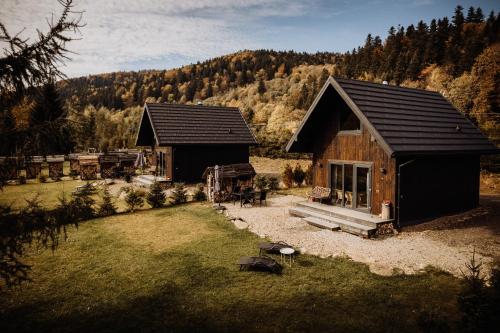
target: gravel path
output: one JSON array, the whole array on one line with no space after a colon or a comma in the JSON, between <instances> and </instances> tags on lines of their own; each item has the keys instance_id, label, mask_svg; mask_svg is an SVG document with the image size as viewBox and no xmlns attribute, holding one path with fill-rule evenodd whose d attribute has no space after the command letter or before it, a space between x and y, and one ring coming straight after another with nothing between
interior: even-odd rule
<instances>
[{"instance_id":1,"label":"gravel path","mask_svg":"<svg viewBox=\"0 0 500 333\"><path fill-rule=\"evenodd\" d=\"M239 229L246 228L263 238L268 238L273 241L284 241L299 249L301 253L307 253L323 257L334 256L347 256L356 261L368 264L372 272L384 275L390 275L396 270L409 274L417 273L429 265L445 270L459 277L465 264L470 258L474 247L481 244L459 244L452 246L432 236L434 231L410 232L404 232L394 236L380 239L366 239L343 232L334 232L310 226L299 218L290 216L288 210L295 202L303 201L304 197L290 196L273 196L269 198L267 207L240 208L238 205L226 204L226 214ZM477 255L485 264L492 263L492 257Z\"/></svg>"}]
</instances>

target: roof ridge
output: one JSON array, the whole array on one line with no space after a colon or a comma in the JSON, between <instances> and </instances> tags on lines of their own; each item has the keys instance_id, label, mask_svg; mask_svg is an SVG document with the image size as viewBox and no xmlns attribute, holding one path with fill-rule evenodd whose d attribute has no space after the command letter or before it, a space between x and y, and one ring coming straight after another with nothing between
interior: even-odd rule
<instances>
[{"instance_id":1,"label":"roof ridge","mask_svg":"<svg viewBox=\"0 0 500 333\"><path fill-rule=\"evenodd\" d=\"M443 95L439 92L425 89L417 88L405 87L397 85L386 84L369 81L360 80L354 79L349 79L337 77L332 77L337 81L351 82L354 84L369 85L377 88L388 89L405 90L409 92L414 92L425 93L431 95L437 95L441 96Z\"/></svg>"},{"instance_id":2,"label":"roof ridge","mask_svg":"<svg viewBox=\"0 0 500 333\"><path fill-rule=\"evenodd\" d=\"M205 105L191 104L186 104L166 103L148 102L144 103L150 106L160 106L164 107L185 108L200 108L211 109L209 108L216 109L239 109L238 107L226 106Z\"/></svg>"}]
</instances>

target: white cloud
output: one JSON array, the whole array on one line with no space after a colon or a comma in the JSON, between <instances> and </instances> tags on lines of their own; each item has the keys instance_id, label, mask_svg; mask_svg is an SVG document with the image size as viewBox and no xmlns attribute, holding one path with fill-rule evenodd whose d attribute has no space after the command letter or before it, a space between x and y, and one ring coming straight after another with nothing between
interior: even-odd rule
<instances>
[{"instance_id":1,"label":"white cloud","mask_svg":"<svg viewBox=\"0 0 500 333\"><path fill-rule=\"evenodd\" d=\"M164 1L137 0L83 0L77 1L75 10L84 10L83 21L86 25L81 31L81 40L71 42L69 48L76 53L64 69L67 75L73 76L135 68L139 66L162 68L216 56L242 49L260 48L259 31L263 32L267 28L256 25L254 33L248 33L248 29L241 29L262 19L276 17L292 17L304 15L311 6L311 1L263 0L171 0ZM47 30L46 20L53 13L57 16L61 9L56 0L1 0L0 17L12 34L26 28L22 35L26 37L33 37L36 29Z\"/></svg>"}]
</instances>

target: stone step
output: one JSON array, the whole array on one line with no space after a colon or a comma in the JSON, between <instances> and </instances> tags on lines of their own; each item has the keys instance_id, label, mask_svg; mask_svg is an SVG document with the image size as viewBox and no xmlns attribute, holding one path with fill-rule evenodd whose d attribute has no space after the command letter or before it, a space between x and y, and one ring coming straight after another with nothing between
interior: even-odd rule
<instances>
[{"instance_id":1,"label":"stone step","mask_svg":"<svg viewBox=\"0 0 500 333\"><path fill-rule=\"evenodd\" d=\"M366 213L361 212L346 208L341 207L329 206L311 202L298 202L297 207L309 210L326 215L339 218L345 220L359 223L367 226L376 228L378 223L386 223L391 220L384 220L376 216Z\"/></svg>"},{"instance_id":2,"label":"stone step","mask_svg":"<svg viewBox=\"0 0 500 333\"><path fill-rule=\"evenodd\" d=\"M302 219L307 222L309 224L323 229L327 229L333 231L339 230L340 228L339 224L332 223L322 219L315 217L310 216Z\"/></svg>"},{"instance_id":3,"label":"stone step","mask_svg":"<svg viewBox=\"0 0 500 333\"><path fill-rule=\"evenodd\" d=\"M345 220L340 218L316 212L312 210L301 207L296 206L289 209L289 214L300 217L304 218L313 217L326 221L333 224L338 224L342 231L348 232L360 236L365 237L369 237L376 233L376 227L369 226L352 221Z\"/></svg>"},{"instance_id":4,"label":"stone step","mask_svg":"<svg viewBox=\"0 0 500 333\"><path fill-rule=\"evenodd\" d=\"M133 182L140 186L147 187L151 186L152 185L154 181L151 180L147 178L144 178L140 176L136 177L134 177Z\"/></svg>"}]
</instances>

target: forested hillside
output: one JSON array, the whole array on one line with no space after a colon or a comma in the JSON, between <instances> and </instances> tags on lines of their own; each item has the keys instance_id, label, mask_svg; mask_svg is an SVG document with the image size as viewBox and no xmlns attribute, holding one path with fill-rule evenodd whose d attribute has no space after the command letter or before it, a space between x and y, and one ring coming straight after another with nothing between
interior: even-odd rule
<instances>
[{"instance_id":1,"label":"forested hillside","mask_svg":"<svg viewBox=\"0 0 500 333\"><path fill-rule=\"evenodd\" d=\"M326 79L330 75L380 82L386 80L391 84L422 88L439 91L452 101L456 107L482 128L493 140L500 141L499 121L500 61L500 48L498 42L500 27L500 16L493 12L485 17L480 8L469 8L465 13L461 7L457 7L451 19L445 17L404 27L390 27L386 40L368 34L364 45L344 54L326 52L313 54L265 50L243 51L172 70L148 70L137 72L119 72L72 79L58 83L60 98L66 104L71 122L75 126L72 137L73 150L95 147L103 150L133 145L141 108L145 101L180 103L196 103L200 101L206 104L239 106L262 145L254 153L266 155L278 155ZM12 112L18 126L24 122Z\"/></svg>"}]
</instances>

